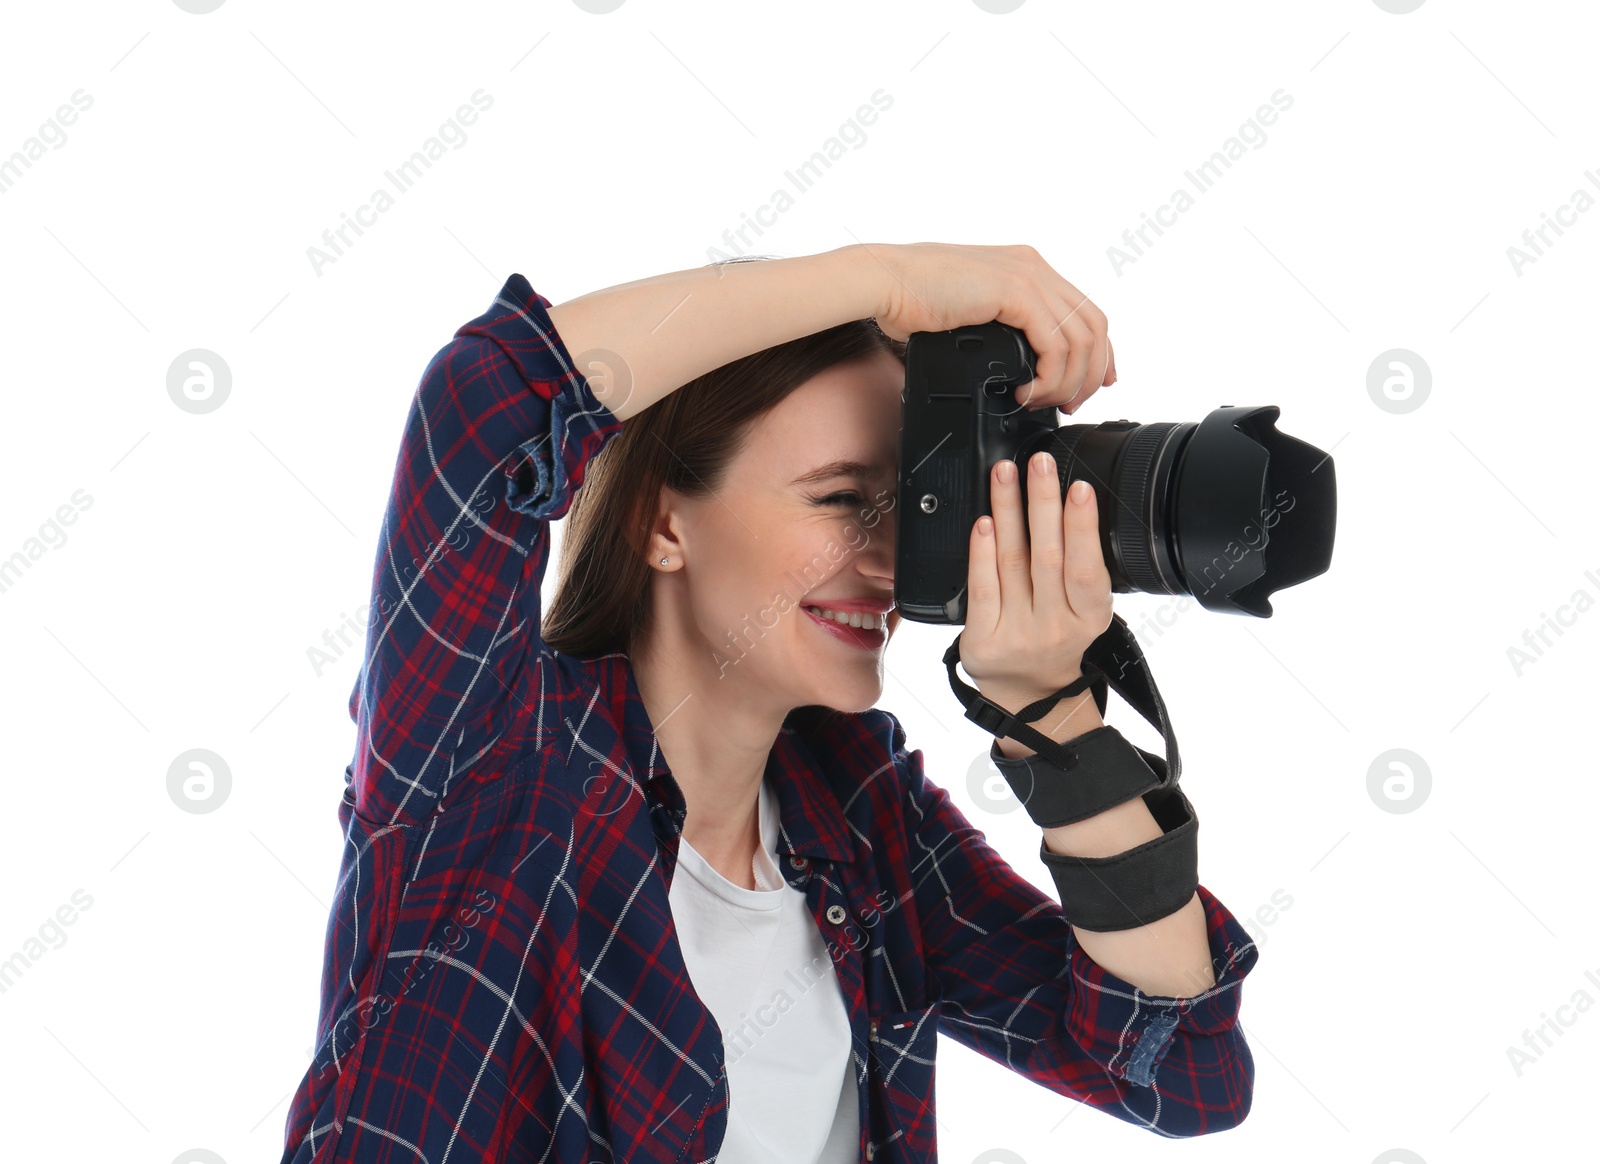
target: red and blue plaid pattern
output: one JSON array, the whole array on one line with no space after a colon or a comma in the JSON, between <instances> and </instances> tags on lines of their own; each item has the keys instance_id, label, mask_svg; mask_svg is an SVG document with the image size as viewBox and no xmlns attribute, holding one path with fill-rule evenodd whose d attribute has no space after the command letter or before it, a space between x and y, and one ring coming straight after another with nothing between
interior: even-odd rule
<instances>
[{"instance_id":1,"label":"red and blue plaid pattern","mask_svg":"<svg viewBox=\"0 0 1600 1164\"><path fill-rule=\"evenodd\" d=\"M291 1100L284 1163L713 1161L729 1115L721 1033L688 978L668 902L685 802L659 748L625 653L583 658L554 653L540 638L540 590L550 551L549 522L566 514L586 466L623 424L595 398L526 278L513 274L487 311L461 328L426 368L409 411L378 546L364 665L349 704L359 735L338 815L346 840L328 929L314 1060ZM833 959L852 1027L864 1160L935 1161L934 1058L940 1032L1051 1089L1165 1136L1191 1136L1236 1126L1250 1110L1254 1060L1236 1024L1241 985L1258 952L1232 914L1201 886L1218 983L1193 1001L1148 996L1085 955L1055 900L1017 873L925 772L890 712L791 711L768 759L780 806L779 867L805 898Z\"/></svg>"}]
</instances>

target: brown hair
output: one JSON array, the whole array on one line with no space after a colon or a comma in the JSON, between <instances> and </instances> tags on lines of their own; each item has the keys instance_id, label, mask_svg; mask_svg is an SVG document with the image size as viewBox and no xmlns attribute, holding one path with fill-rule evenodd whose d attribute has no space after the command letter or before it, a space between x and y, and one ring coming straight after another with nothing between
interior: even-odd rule
<instances>
[{"instance_id":1,"label":"brown hair","mask_svg":"<svg viewBox=\"0 0 1600 1164\"><path fill-rule=\"evenodd\" d=\"M650 628L652 574L647 549L663 485L691 498L708 496L722 485L731 462L742 450L756 421L812 377L831 367L885 350L904 362L905 343L886 336L872 319L852 321L745 356L695 378L624 422L621 431L587 464L583 482L566 514L557 591L542 621L541 635L552 648L575 656L591 656L615 650L630 650ZM731 261L750 261L778 256L742 256Z\"/></svg>"}]
</instances>

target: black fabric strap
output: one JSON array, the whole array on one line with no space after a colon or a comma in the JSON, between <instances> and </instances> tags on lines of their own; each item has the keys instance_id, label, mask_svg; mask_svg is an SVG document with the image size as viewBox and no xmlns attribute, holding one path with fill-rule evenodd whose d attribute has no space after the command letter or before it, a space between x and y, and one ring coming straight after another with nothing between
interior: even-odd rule
<instances>
[{"instance_id":1,"label":"black fabric strap","mask_svg":"<svg viewBox=\"0 0 1600 1164\"><path fill-rule=\"evenodd\" d=\"M998 738L990 747L990 758L1034 821L1042 827L1055 827L1080 821L1164 785L1165 762L1134 746L1112 725L1101 726L1068 741L1075 761L1068 778L1061 766L1040 755L1009 758L1001 752Z\"/></svg>"},{"instance_id":2,"label":"black fabric strap","mask_svg":"<svg viewBox=\"0 0 1600 1164\"><path fill-rule=\"evenodd\" d=\"M1013 715L956 676L955 666L959 659L960 635L944 654L943 660L947 667L952 688L964 705L966 717L996 736L1008 736L1033 748L1037 754L1048 759L1063 771L1071 771L1077 764L1075 751L1028 726L1030 722L1038 720L1062 698L1077 695L1087 688L1092 688L1095 702L1103 715L1107 703L1106 678L1100 671L1084 666L1079 678L1053 693L1025 706Z\"/></svg>"},{"instance_id":3,"label":"black fabric strap","mask_svg":"<svg viewBox=\"0 0 1600 1164\"><path fill-rule=\"evenodd\" d=\"M1065 773L1078 766L1074 757L1078 738L1061 744L1028 727L1026 721L1036 720L1064 696L1076 694L1090 686L1102 717L1107 709L1106 686L1114 690L1163 734L1167 771L1165 779L1176 784L1181 774L1181 758L1165 706L1137 640L1121 615L1113 612L1111 624L1084 652L1077 681L1011 715L958 677L955 666L959 661L960 634L943 655L952 689L965 709L965 716L993 735L1010 737L1033 748L1039 756L1052 761Z\"/></svg>"},{"instance_id":4,"label":"black fabric strap","mask_svg":"<svg viewBox=\"0 0 1600 1164\"><path fill-rule=\"evenodd\" d=\"M1069 922L1090 931L1113 931L1147 924L1183 907L1197 890L1197 817L1178 785L1182 762L1165 705L1134 635L1120 615L1113 613L1111 625L1084 652L1079 680L1011 715L956 676L960 635L943 655L952 687L970 719L998 737L1009 737L1034 748L1035 754L1013 760L1001 755L997 737L989 756L1035 821L1046 828L1078 821L1141 795L1164 835L1125 852L1097 859L1053 853L1041 839L1040 857L1049 868ZM1027 726L1061 699L1090 687L1103 717L1108 684L1163 734L1165 758L1134 746L1109 724L1060 743Z\"/></svg>"},{"instance_id":5,"label":"black fabric strap","mask_svg":"<svg viewBox=\"0 0 1600 1164\"><path fill-rule=\"evenodd\" d=\"M1040 854L1053 879L1069 923L1091 931L1115 931L1139 927L1178 911L1190 901L1198 887L1197 817L1181 789L1174 785L1144 794L1145 801L1164 835L1119 854L1096 858L1070 856L1049 851L1041 837Z\"/></svg>"}]
</instances>

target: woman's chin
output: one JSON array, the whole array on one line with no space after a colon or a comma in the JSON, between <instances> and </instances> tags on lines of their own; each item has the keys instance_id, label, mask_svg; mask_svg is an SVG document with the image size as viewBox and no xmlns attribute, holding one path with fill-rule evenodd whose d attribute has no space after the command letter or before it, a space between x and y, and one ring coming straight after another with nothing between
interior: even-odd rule
<instances>
[{"instance_id":1,"label":"woman's chin","mask_svg":"<svg viewBox=\"0 0 1600 1164\"><path fill-rule=\"evenodd\" d=\"M846 678L836 675L825 681L813 685L818 695L817 702L845 713L857 713L868 710L875 706L882 696L883 686L880 676L874 671L855 677Z\"/></svg>"}]
</instances>

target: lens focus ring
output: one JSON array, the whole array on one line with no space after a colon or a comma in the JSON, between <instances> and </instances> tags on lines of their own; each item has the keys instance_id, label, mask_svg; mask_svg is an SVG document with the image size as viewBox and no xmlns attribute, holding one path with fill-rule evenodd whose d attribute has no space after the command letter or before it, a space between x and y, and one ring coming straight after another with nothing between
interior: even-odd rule
<instances>
[{"instance_id":1,"label":"lens focus ring","mask_svg":"<svg viewBox=\"0 0 1600 1164\"><path fill-rule=\"evenodd\" d=\"M1119 552L1121 570L1135 590L1147 593L1172 593L1154 559L1153 540L1157 523L1151 500L1155 463L1169 433L1178 426L1171 423L1150 423L1138 427L1129 437L1119 467L1115 492L1118 502L1112 525L1113 544Z\"/></svg>"}]
</instances>

